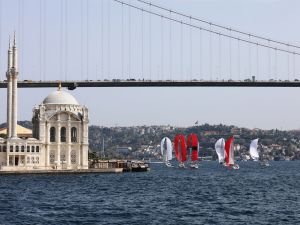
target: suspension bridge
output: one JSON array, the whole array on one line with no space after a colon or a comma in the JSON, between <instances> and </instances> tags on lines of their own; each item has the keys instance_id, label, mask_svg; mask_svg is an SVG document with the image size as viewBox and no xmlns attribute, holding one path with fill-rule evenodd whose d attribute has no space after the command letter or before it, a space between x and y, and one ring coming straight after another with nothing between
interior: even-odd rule
<instances>
[{"instance_id":1,"label":"suspension bridge","mask_svg":"<svg viewBox=\"0 0 300 225\"><path fill-rule=\"evenodd\" d=\"M1 41L3 42L5 31L10 29L9 23L15 24L20 52L20 78L17 87L24 88L34 88L57 87L60 82L63 87L73 90L78 87L300 87L300 45L282 41L216 23L184 13L179 10L144 0L105 0L101 1L83 0L78 1L62 0L56 2L40 1L32 7L36 7L37 14L30 17L38 31L33 45L25 45L25 40L29 37L25 30L28 25L25 0L17 0L14 5L17 9L17 15L15 21L7 18L5 8L12 6L0 0L0 21ZM0 80L0 88L6 88L6 78ZM0 70L5 72L5 63L0 64ZM1 56L6 46L0 44ZM26 58L35 58L34 63ZM28 61L34 66L27 66ZM52 28L55 23L56 29ZM35 49L30 48L35 45Z\"/></svg>"}]
</instances>

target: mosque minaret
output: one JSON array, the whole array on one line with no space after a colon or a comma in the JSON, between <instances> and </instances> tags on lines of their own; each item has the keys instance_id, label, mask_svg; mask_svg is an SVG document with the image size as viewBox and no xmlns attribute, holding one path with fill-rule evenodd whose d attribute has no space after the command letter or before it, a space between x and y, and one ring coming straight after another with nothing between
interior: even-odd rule
<instances>
[{"instance_id":1,"label":"mosque minaret","mask_svg":"<svg viewBox=\"0 0 300 225\"><path fill-rule=\"evenodd\" d=\"M32 137L18 137L18 128L21 127L17 125L18 100L17 87L19 71L18 70L18 53L15 34L13 42L9 41L7 70L6 74L7 80L7 127L6 138L0 138L0 171L19 171L42 170L46 171L59 170L69 170L88 169L88 109L84 106L80 105L74 97L60 87L45 98L42 103L34 107L32 121Z\"/></svg>"}]
</instances>

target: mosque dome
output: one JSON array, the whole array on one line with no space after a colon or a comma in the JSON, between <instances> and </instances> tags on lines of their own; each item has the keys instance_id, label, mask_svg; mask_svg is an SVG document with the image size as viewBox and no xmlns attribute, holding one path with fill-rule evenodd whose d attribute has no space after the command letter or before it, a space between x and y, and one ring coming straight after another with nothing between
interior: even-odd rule
<instances>
[{"instance_id":1,"label":"mosque dome","mask_svg":"<svg viewBox=\"0 0 300 225\"><path fill-rule=\"evenodd\" d=\"M67 92L60 90L58 90L51 93L44 99L43 104L47 105L48 104L54 104L75 105L79 105L78 101L70 94Z\"/></svg>"}]
</instances>

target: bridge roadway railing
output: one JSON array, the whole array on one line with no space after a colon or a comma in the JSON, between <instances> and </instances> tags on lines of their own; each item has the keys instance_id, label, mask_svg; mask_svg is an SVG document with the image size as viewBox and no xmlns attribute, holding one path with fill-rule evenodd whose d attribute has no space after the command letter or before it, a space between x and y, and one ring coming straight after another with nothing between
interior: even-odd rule
<instances>
[{"instance_id":1,"label":"bridge roadway railing","mask_svg":"<svg viewBox=\"0 0 300 225\"><path fill-rule=\"evenodd\" d=\"M67 87L70 91L78 87L300 87L300 80L289 81L285 80L285 81L278 80L260 81L259 80L253 81L245 81L223 80L212 81L202 80L140 80L130 79L126 80L115 79L111 80L81 80L59 81L45 81L23 80L18 81L18 88L45 88L58 87L60 83L62 87ZM6 88L8 83L4 80L5 81L0 81L0 88Z\"/></svg>"}]
</instances>

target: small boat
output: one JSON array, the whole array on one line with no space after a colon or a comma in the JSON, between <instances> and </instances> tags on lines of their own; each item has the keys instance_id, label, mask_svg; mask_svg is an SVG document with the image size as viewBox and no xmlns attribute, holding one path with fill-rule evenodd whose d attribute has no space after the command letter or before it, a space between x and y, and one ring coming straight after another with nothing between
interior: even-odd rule
<instances>
[{"instance_id":1,"label":"small boat","mask_svg":"<svg viewBox=\"0 0 300 225\"><path fill-rule=\"evenodd\" d=\"M199 143L198 138L196 134L193 133L189 135L187 139L187 146L188 154L190 157L190 168L198 169L198 157Z\"/></svg>"},{"instance_id":2,"label":"small boat","mask_svg":"<svg viewBox=\"0 0 300 225\"><path fill-rule=\"evenodd\" d=\"M175 136L174 143L174 148L177 161L178 159L179 164L179 168L186 168L184 163L187 159L187 151L185 139L184 135L180 134L179 134Z\"/></svg>"},{"instance_id":3,"label":"small boat","mask_svg":"<svg viewBox=\"0 0 300 225\"><path fill-rule=\"evenodd\" d=\"M170 160L172 160L172 150L173 152L172 144L171 140L167 137L164 137L161 142L161 152L163 159L163 161L167 167L173 167L171 163L170 164Z\"/></svg>"},{"instance_id":4,"label":"small boat","mask_svg":"<svg viewBox=\"0 0 300 225\"><path fill-rule=\"evenodd\" d=\"M134 172L145 172L150 170L149 165L146 163L142 161L132 161L131 164L131 171Z\"/></svg>"},{"instance_id":5,"label":"small boat","mask_svg":"<svg viewBox=\"0 0 300 225\"><path fill-rule=\"evenodd\" d=\"M235 164L234 159L234 138L232 135L225 143L225 166L229 168L235 169L239 169L240 168L238 164Z\"/></svg>"}]
</instances>

